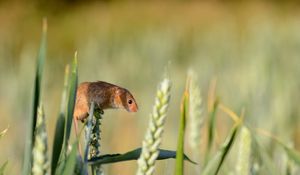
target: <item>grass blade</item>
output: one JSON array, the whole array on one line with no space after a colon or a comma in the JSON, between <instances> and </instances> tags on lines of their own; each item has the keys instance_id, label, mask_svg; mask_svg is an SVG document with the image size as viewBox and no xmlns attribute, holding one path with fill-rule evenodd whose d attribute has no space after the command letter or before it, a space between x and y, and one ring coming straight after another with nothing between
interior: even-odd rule
<instances>
[{"instance_id":1,"label":"grass blade","mask_svg":"<svg viewBox=\"0 0 300 175\"><path fill-rule=\"evenodd\" d=\"M32 158L32 148L34 144L35 139L34 134L34 132L36 124L37 110L39 103L41 89L40 91L44 62L46 57L47 31L47 23L46 19L44 19L43 24L43 29L40 47L37 60L37 67L36 71L34 88L33 105L33 110L32 115L29 119L29 125L25 149L26 149L24 153L26 155L24 156L23 169L22 174L25 175L29 174L31 170Z\"/></svg>"},{"instance_id":2,"label":"grass blade","mask_svg":"<svg viewBox=\"0 0 300 175\"><path fill-rule=\"evenodd\" d=\"M76 95L78 79L77 64L77 52L75 52L74 60L72 66L72 70L70 80L69 96L68 101L68 106L66 124L65 142L64 142L66 150L67 150L71 129L73 118L74 107L75 105Z\"/></svg>"},{"instance_id":3,"label":"grass blade","mask_svg":"<svg viewBox=\"0 0 300 175\"><path fill-rule=\"evenodd\" d=\"M34 132L36 124L37 116L37 112L38 106L40 102L41 87L41 83L43 70L44 64L46 57L47 38L46 36L47 34L47 23L46 19L44 19L43 24L43 29L41 42L40 49L38 54L37 65L35 81L34 90L33 112L33 120L31 129L33 144L34 142Z\"/></svg>"},{"instance_id":4,"label":"grass blade","mask_svg":"<svg viewBox=\"0 0 300 175\"><path fill-rule=\"evenodd\" d=\"M216 116L218 104L218 101L215 101L213 108L213 109L210 114L209 123L209 130L208 145L208 150L211 150L213 141L214 139L215 126L216 120Z\"/></svg>"},{"instance_id":5,"label":"grass blade","mask_svg":"<svg viewBox=\"0 0 300 175\"><path fill-rule=\"evenodd\" d=\"M63 142L64 137L65 121L65 116L64 114L60 114L58 119L57 119L55 132L53 144L52 158L51 167L51 173L52 175L55 174L56 169L58 161L62 152Z\"/></svg>"},{"instance_id":6,"label":"grass blade","mask_svg":"<svg viewBox=\"0 0 300 175\"><path fill-rule=\"evenodd\" d=\"M65 113L67 97L68 86L69 72L69 67L67 64L65 71L64 88L62 96L61 106L61 110L58 118L56 122L56 126L53 144L52 158L51 167L51 174L53 175L55 172L59 158L61 154L62 150L64 136L65 126Z\"/></svg>"},{"instance_id":7,"label":"grass blade","mask_svg":"<svg viewBox=\"0 0 300 175\"><path fill-rule=\"evenodd\" d=\"M215 127L216 117L218 106L218 101L215 96L216 91L217 79L215 78L211 81L208 93L207 105L208 107L208 129L207 134L208 132L207 140L207 144L206 151L204 157L204 165L202 166L206 166L208 161L210 158L211 151L213 146L213 142L215 133Z\"/></svg>"},{"instance_id":8,"label":"grass blade","mask_svg":"<svg viewBox=\"0 0 300 175\"><path fill-rule=\"evenodd\" d=\"M210 158L210 153L212 149L214 137L215 135L215 130L216 116L218 107L218 103L217 99L214 103L212 110L212 111L209 112L208 135L208 141L206 155L205 153L204 166L205 166Z\"/></svg>"},{"instance_id":9,"label":"grass blade","mask_svg":"<svg viewBox=\"0 0 300 175\"><path fill-rule=\"evenodd\" d=\"M184 139L186 123L186 119L188 107L189 96L188 92L189 86L189 78L187 81L187 85L184 93L181 105L181 109L180 124L178 138L177 151L176 155L176 159L175 174L178 175L183 175L184 171Z\"/></svg>"},{"instance_id":10,"label":"grass blade","mask_svg":"<svg viewBox=\"0 0 300 175\"><path fill-rule=\"evenodd\" d=\"M235 124L231 130L225 141L219 150L215 155L208 163L205 167L203 171L202 175L217 175L228 153L234 142L238 129L240 125L240 122L239 122Z\"/></svg>"},{"instance_id":11,"label":"grass blade","mask_svg":"<svg viewBox=\"0 0 300 175\"><path fill-rule=\"evenodd\" d=\"M69 175L74 174L75 164L76 166L77 155L78 147L77 149L78 141L76 141L72 146L71 152L70 153L67 157L66 162L64 169L62 173L62 175Z\"/></svg>"}]
</instances>

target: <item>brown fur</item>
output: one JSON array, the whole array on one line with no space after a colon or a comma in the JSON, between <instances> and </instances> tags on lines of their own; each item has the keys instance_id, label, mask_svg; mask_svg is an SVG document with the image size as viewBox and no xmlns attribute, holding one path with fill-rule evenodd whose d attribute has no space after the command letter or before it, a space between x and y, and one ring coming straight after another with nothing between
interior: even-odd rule
<instances>
[{"instance_id":1,"label":"brown fur","mask_svg":"<svg viewBox=\"0 0 300 175\"><path fill-rule=\"evenodd\" d=\"M106 82L100 81L95 82L84 82L79 85L77 90L77 94L75 107L74 112L74 118L78 120L83 120L88 117L89 109L91 102L95 102L95 107L103 110L113 108L125 108L129 112L136 112L138 109L136 102L131 93L127 90L118 86ZM128 104L129 100L132 100L132 104Z\"/></svg>"}]
</instances>

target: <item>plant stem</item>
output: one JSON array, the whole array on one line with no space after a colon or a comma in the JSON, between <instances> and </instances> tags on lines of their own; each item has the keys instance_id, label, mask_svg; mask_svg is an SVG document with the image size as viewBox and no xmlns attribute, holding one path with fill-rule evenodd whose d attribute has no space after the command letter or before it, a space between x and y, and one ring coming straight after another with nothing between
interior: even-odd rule
<instances>
[{"instance_id":1,"label":"plant stem","mask_svg":"<svg viewBox=\"0 0 300 175\"><path fill-rule=\"evenodd\" d=\"M100 128L102 116L101 117L102 110L98 109L96 109L95 108L94 113L91 123L91 127L90 125L88 126L87 124L86 134L86 138L90 137L87 139L88 143L87 146L89 146L89 151L88 149L89 155L89 159L100 156L100 142L101 138L100 135L101 131ZM103 173L101 167L101 165L93 165L91 166L92 174L95 175L102 175ZM91 130L90 131L90 132L87 131Z\"/></svg>"}]
</instances>

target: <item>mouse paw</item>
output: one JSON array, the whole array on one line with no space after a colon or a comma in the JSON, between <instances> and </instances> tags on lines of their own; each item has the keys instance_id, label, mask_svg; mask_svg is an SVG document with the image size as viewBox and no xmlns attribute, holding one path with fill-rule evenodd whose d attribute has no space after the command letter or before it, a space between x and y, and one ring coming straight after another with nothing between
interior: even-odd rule
<instances>
[{"instance_id":1,"label":"mouse paw","mask_svg":"<svg viewBox=\"0 0 300 175\"><path fill-rule=\"evenodd\" d=\"M104 110L100 109L99 111L102 116L104 114Z\"/></svg>"}]
</instances>

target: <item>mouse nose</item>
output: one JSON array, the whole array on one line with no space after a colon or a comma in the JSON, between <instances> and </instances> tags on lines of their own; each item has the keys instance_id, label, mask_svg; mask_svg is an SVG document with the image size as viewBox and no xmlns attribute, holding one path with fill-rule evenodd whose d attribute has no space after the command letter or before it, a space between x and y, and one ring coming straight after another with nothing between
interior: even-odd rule
<instances>
[{"instance_id":1,"label":"mouse nose","mask_svg":"<svg viewBox=\"0 0 300 175\"><path fill-rule=\"evenodd\" d=\"M136 105L132 105L130 108L130 112L137 112L138 111L138 107Z\"/></svg>"}]
</instances>

